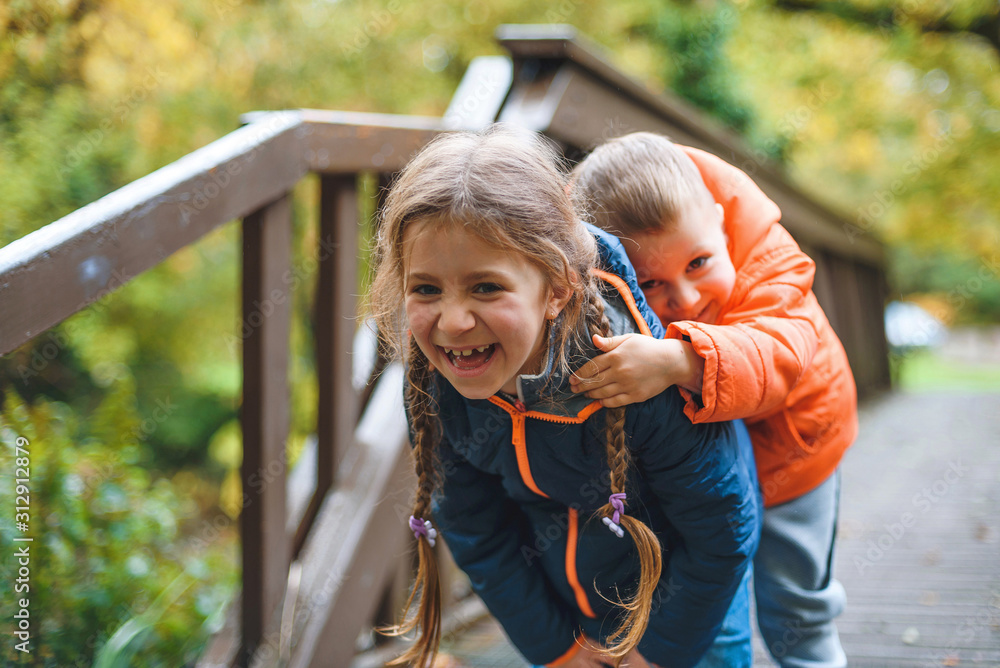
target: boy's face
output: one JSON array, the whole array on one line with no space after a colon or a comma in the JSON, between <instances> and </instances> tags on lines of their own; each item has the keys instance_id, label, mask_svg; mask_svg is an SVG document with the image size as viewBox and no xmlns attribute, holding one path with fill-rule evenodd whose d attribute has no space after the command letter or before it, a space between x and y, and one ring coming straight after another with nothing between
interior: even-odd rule
<instances>
[{"instance_id":1,"label":"boy's face","mask_svg":"<svg viewBox=\"0 0 1000 668\"><path fill-rule=\"evenodd\" d=\"M723 209L718 203L700 201L684 207L669 231L633 235L632 239L623 239L628 255L636 270L640 286L650 306L665 326L673 321L686 320L715 324L732 293L736 273L727 248L727 241L723 226Z\"/></svg>"}]
</instances>

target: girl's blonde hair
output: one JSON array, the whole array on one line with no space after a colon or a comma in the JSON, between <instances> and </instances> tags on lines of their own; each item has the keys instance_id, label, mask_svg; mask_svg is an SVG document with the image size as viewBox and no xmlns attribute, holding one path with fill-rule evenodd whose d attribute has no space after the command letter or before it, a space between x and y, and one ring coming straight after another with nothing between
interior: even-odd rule
<instances>
[{"instance_id":1,"label":"girl's blonde hair","mask_svg":"<svg viewBox=\"0 0 1000 668\"><path fill-rule=\"evenodd\" d=\"M636 132L609 141L599 146L575 167L571 175L572 196L578 207L587 212L596 226L619 236L656 232L669 229L676 220L681 208L700 199L707 203L714 203L712 196L694 163L681 148L664 136L649 132Z\"/></svg>"},{"instance_id":2,"label":"girl's blonde hair","mask_svg":"<svg viewBox=\"0 0 1000 668\"><path fill-rule=\"evenodd\" d=\"M555 294L570 297L552 332L557 366L568 373L567 350L580 345L594 333L611 335L597 284L590 271L597 259L595 240L575 214L555 150L540 135L498 124L478 133L446 133L433 140L406 166L390 190L382 212L374 257L375 275L368 300L384 345L403 356L408 365L406 395L413 435L413 452L418 485L412 516L429 519L432 495L439 484L436 453L441 434L435 402L429 391L434 372L412 337L404 346L405 319L403 311L406 260L405 235L411 225L427 223L444 228L459 225L499 252L520 254L540 270ZM419 636L413 646L393 663L427 666L437 653L441 630L441 594L434 553L426 536L418 539L418 574L404 612L408 613L420 591L417 613L386 632L397 636L419 628ZM630 600L622 603L627 614L612 636L615 645L606 651L618 661L638 644L647 626L652 600L661 572L661 547L655 535L644 523L627 515L620 522L632 536L640 554L641 572L639 587ZM611 473L611 493L624 492L629 462L624 430L625 408L607 409L607 458ZM615 510L609 502L597 512L610 518Z\"/></svg>"}]
</instances>

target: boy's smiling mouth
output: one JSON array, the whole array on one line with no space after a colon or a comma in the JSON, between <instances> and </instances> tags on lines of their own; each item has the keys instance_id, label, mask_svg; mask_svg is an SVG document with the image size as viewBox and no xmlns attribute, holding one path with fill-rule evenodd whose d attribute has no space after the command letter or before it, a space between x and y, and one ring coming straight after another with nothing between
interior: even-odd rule
<instances>
[{"instance_id":1,"label":"boy's smiling mouth","mask_svg":"<svg viewBox=\"0 0 1000 668\"><path fill-rule=\"evenodd\" d=\"M488 344L483 346L460 348L452 348L441 346L437 346L453 369L460 372L473 372L482 371L491 360L496 349L496 344Z\"/></svg>"}]
</instances>

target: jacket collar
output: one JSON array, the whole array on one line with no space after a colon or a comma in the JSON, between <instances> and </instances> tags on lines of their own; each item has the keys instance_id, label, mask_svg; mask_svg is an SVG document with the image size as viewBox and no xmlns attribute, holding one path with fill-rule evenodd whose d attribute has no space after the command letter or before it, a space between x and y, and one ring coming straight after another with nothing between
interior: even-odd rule
<instances>
[{"instance_id":1,"label":"jacket collar","mask_svg":"<svg viewBox=\"0 0 1000 668\"><path fill-rule=\"evenodd\" d=\"M558 327L554 326L550 330L545 360L541 373L532 375L524 374L517 377L516 382L519 400L523 403L526 410L564 417L575 416L594 401L583 394L576 394L571 391L568 375L600 353L593 345L589 334L577 335L567 358L570 372L563 371L555 367L555 333ZM616 335L638 331L626 304L613 288L602 293L605 311L611 325L612 335Z\"/></svg>"}]
</instances>

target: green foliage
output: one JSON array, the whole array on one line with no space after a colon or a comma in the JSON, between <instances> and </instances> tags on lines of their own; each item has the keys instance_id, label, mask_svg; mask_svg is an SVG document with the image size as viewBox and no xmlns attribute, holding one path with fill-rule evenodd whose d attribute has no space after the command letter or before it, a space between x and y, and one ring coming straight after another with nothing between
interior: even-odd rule
<instances>
[{"instance_id":1,"label":"green foliage","mask_svg":"<svg viewBox=\"0 0 1000 668\"><path fill-rule=\"evenodd\" d=\"M146 639L155 632L157 625L163 622L168 610L195 580L183 572L170 583L145 611L129 619L111 636L95 657L94 668L129 668L134 665L135 657L141 650Z\"/></svg>"},{"instance_id":2,"label":"green foliage","mask_svg":"<svg viewBox=\"0 0 1000 668\"><path fill-rule=\"evenodd\" d=\"M730 38L740 30L740 13L734 4L727 2L706 3L672 3L664 5L650 24L639 29L666 56L664 77L673 91L742 136L753 148L769 160L782 162L786 159L790 138L779 132L770 131L761 124L753 102L746 92L744 80L740 76L738 63L734 63L728 49Z\"/></svg>"},{"instance_id":3,"label":"green foliage","mask_svg":"<svg viewBox=\"0 0 1000 668\"><path fill-rule=\"evenodd\" d=\"M707 5L665 5L648 31L652 40L661 45L662 50L668 57L668 81L674 91L717 118L737 132L746 133L754 122L754 113L742 92L725 50L726 41L738 25L738 11L729 3L712 3Z\"/></svg>"},{"instance_id":4,"label":"green foliage","mask_svg":"<svg viewBox=\"0 0 1000 668\"><path fill-rule=\"evenodd\" d=\"M1000 190L1000 82L995 75L1000 59L995 45L961 28L997 15L996 3L965 0L948 4L946 10L929 3L854 2L838 0L810 3L811 11L784 11L774 6L793 3L749 0L740 14L740 30L733 34L726 49L759 115L760 126L777 129L790 140L786 153L789 172L806 190L888 245L895 292L935 290L943 300L982 270L984 287L968 294L958 316L968 321L1000 321L993 290L1000 279L993 268L1000 250L1000 201L990 194ZM933 284L922 273L926 263L951 265L947 279L935 267Z\"/></svg>"},{"instance_id":5,"label":"green foliage","mask_svg":"<svg viewBox=\"0 0 1000 668\"><path fill-rule=\"evenodd\" d=\"M951 252L923 253L906 246L894 248L889 278L894 294L930 293L940 295L948 319L960 324L988 322L1000 311L1000 258L970 258Z\"/></svg>"},{"instance_id":6,"label":"green foliage","mask_svg":"<svg viewBox=\"0 0 1000 668\"><path fill-rule=\"evenodd\" d=\"M141 450L135 444L110 449L91 435L112 427L119 434L141 427L123 399L129 392L115 392L101 405L89 431L65 403L40 402L33 406L19 404L15 395L9 391L0 418L0 468L14 474L17 438L27 439L30 497L29 532L18 532L8 521L0 526L3 545L30 546L29 589L16 592L14 560L5 559L0 586L5 618L12 619L14 601L27 598L31 625L30 656L16 651L11 642L4 643L4 665L90 666L101 649L123 625L145 629L128 643L132 666L180 666L198 655L210 630L220 626L222 610L235 585L232 544L218 543L204 551L193 548L204 543L184 525L196 522L199 508L168 480L152 476L138 465ZM15 508L14 485L0 485L0 504L9 509ZM34 538L31 543L13 543L14 535Z\"/></svg>"}]
</instances>

